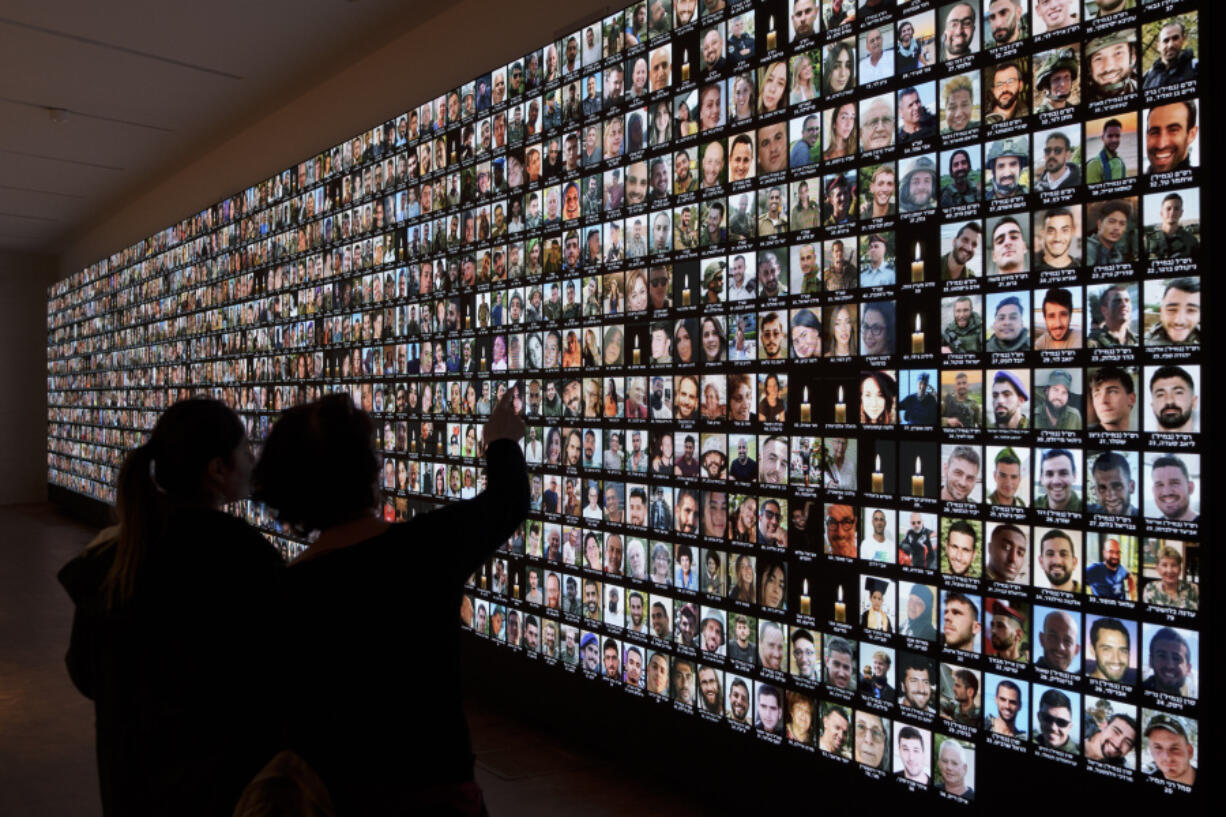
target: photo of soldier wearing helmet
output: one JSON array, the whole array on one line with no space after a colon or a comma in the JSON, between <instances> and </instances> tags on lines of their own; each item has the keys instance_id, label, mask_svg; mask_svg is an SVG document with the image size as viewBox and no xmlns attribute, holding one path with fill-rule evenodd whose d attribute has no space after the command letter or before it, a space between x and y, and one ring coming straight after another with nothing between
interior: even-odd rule
<instances>
[{"instance_id":1,"label":"photo of soldier wearing helmet","mask_svg":"<svg viewBox=\"0 0 1226 817\"><path fill-rule=\"evenodd\" d=\"M1126 28L1101 37L1090 40L1086 48L1086 62L1088 75L1087 90L1087 102L1093 102L1122 97L1136 92L1138 88L1136 57L1136 29Z\"/></svg>"},{"instance_id":2,"label":"photo of soldier wearing helmet","mask_svg":"<svg viewBox=\"0 0 1226 817\"><path fill-rule=\"evenodd\" d=\"M1035 113L1042 113L1073 108L1080 102L1079 61L1077 45L1072 45L1035 56L1035 75L1034 86L1036 93Z\"/></svg>"},{"instance_id":3,"label":"photo of soldier wearing helmet","mask_svg":"<svg viewBox=\"0 0 1226 817\"><path fill-rule=\"evenodd\" d=\"M937 202L936 198L938 191L938 176L936 164L930 156L921 156L916 159L909 169L905 168L906 162L904 162L904 174L899 189L899 208L902 213L915 212L935 207Z\"/></svg>"},{"instance_id":4,"label":"photo of soldier wearing helmet","mask_svg":"<svg viewBox=\"0 0 1226 817\"><path fill-rule=\"evenodd\" d=\"M992 143L987 154L986 167L991 174L991 180L985 192L985 197L989 200L1002 199L1010 196L1023 195L1029 192L1026 186L1022 182L1023 169L1028 169L1029 153L1026 136L1022 136L997 141Z\"/></svg>"}]
</instances>

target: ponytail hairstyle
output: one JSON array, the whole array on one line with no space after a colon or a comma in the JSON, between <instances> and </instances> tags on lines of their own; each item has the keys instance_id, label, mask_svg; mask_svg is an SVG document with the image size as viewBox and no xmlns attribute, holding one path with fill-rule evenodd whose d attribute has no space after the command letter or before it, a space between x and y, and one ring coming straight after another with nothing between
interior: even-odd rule
<instances>
[{"instance_id":1,"label":"ponytail hairstyle","mask_svg":"<svg viewBox=\"0 0 1226 817\"><path fill-rule=\"evenodd\" d=\"M147 442L129 453L125 459L118 476L115 513L118 518L119 532L116 556L103 584L106 605L113 610L131 600L141 567L151 547L161 534L170 510L177 505L203 500L203 480L209 464L218 457L229 463L246 434L245 427L235 412L222 402L208 398L193 398L175 403L160 416Z\"/></svg>"}]
</instances>

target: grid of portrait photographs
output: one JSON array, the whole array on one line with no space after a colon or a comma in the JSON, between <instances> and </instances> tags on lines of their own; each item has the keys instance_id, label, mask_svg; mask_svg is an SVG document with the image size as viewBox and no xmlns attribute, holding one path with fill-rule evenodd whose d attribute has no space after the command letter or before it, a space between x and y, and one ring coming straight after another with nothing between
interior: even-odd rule
<instances>
[{"instance_id":1,"label":"grid of portrait photographs","mask_svg":"<svg viewBox=\"0 0 1226 817\"><path fill-rule=\"evenodd\" d=\"M1005 786L975 777L985 753L1018 753L1177 797L1199 787L1202 360L1200 314L1199 3L1188 0L912 0L639 1L472 79L103 260L51 288L49 304L49 481L108 502L119 463L171 401L204 391L238 407L257 443L283 408L340 390L377 419L388 520L481 491L480 430L493 402L512 389L526 417L532 510L522 527L469 581L460 616L472 637L691 716L947 802ZM238 509L291 557L305 547L262 508L248 502Z\"/></svg>"}]
</instances>

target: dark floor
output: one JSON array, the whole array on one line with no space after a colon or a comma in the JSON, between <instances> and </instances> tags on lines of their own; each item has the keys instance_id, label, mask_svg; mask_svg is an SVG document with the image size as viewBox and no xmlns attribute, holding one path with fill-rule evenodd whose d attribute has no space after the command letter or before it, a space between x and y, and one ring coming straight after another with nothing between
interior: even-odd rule
<instances>
[{"instance_id":1,"label":"dark floor","mask_svg":"<svg viewBox=\"0 0 1226 817\"><path fill-rule=\"evenodd\" d=\"M50 505L0 506L0 692L0 815L23 815L89 817L100 814L93 746L92 705L73 688L62 665L71 623L71 606L54 575L93 535L93 529L59 515ZM674 788L644 780L629 762L624 769L611 769L607 760L570 753L558 736L530 727L478 700L469 700L468 708L478 766L477 777L485 791L490 812L495 817L572 815L581 810L585 817L641 813L646 805L652 812L681 817L701 812L682 795L689 787Z\"/></svg>"}]
</instances>

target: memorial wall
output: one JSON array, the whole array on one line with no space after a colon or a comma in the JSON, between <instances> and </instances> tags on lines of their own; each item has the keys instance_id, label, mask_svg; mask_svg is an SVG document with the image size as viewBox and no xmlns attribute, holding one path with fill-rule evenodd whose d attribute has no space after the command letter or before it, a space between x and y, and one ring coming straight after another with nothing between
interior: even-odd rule
<instances>
[{"instance_id":1,"label":"memorial wall","mask_svg":"<svg viewBox=\"0 0 1226 817\"><path fill-rule=\"evenodd\" d=\"M1009 797L1014 783L975 775L986 753L1019 753L1128 788L1191 793L1199 760L1202 416L1199 2L977 0L970 2L650 0L558 37L523 43L526 53L314 155L80 271L50 289L48 305L48 482L109 503L119 465L170 402L204 392L237 408L257 445L283 408L342 391L377 419L386 519L399 520L482 491L481 428L492 404L509 389L526 416L532 507L524 526L471 579L460 613L468 637L496 642L529 661L622 689L647 718L661 706L788 750L920 796L967 802ZM235 509L293 558L306 542L250 501Z\"/></svg>"}]
</instances>

